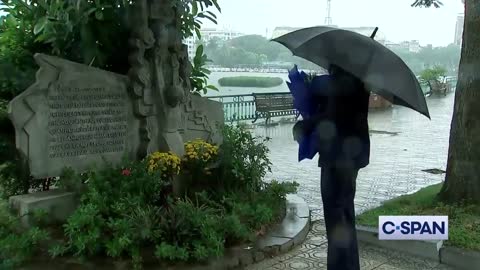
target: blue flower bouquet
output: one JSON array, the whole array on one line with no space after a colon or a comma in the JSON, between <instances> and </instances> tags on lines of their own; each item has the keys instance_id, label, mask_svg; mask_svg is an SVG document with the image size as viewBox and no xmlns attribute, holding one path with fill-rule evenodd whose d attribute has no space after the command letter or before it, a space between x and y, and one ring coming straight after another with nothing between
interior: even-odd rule
<instances>
[{"instance_id":1,"label":"blue flower bouquet","mask_svg":"<svg viewBox=\"0 0 480 270\"><path fill-rule=\"evenodd\" d=\"M329 75L316 76L312 78L304 72L299 72L298 68L295 64L294 68L289 71L289 78L290 82L286 82L293 97L293 103L294 107L300 114L304 120L307 120L315 114L318 110L320 105L318 101L318 98L315 93L319 91L322 91L329 78ZM299 144L298 160L301 161L304 159L313 159L318 152L316 130L308 134L302 134L298 142Z\"/></svg>"}]
</instances>

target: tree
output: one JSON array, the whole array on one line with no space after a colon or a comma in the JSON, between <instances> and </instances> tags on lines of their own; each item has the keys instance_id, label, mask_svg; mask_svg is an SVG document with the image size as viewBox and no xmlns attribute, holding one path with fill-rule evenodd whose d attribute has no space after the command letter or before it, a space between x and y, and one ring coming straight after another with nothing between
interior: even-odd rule
<instances>
[{"instance_id":1,"label":"tree","mask_svg":"<svg viewBox=\"0 0 480 270\"><path fill-rule=\"evenodd\" d=\"M211 52L218 50L220 48L221 40L219 37L212 37L207 43L205 47L205 50L208 51L213 51Z\"/></svg>"},{"instance_id":2,"label":"tree","mask_svg":"<svg viewBox=\"0 0 480 270\"><path fill-rule=\"evenodd\" d=\"M474 202L480 204L480 93L480 76L477 74L480 69L480 12L480 0L465 0L465 16L462 48L459 69L458 81L456 87L455 102L450 135L450 144L448 156L446 179L440 194L441 198L447 201L460 201L465 200Z\"/></svg>"},{"instance_id":3,"label":"tree","mask_svg":"<svg viewBox=\"0 0 480 270\"><path fill-rule=\"evenodd\" d=\"M267 61L276 61L280 53L289 53L289 50L282 45L271 41L262 36L258 35L246 35L233 39L228 42L232 47L244 49L246 51L252 52L259 55L267 55Z\"/></svg>"},{"instance_id":4,"label":"tree","mask_svg":"<svg viewBox=\"0 0 480 270\"><path fill-rule=\"evenodd\" d=\"M431 92L435 92L439 91L438 87L442 87L443 83L441 79L445 77L447 72L445 68L440 66L436 66L432 68L428 68L424 70L420 73L420 79L422 83L426 83L428 85Z\"/></svg>"},{"instance_id":5,"label":"tree","mask_svg":"<svg viewBox=\"0 0 480 270\"><path fill-rule=\"evenodd\" d=\"M480 92L480 77L478 73L480 69L480 12L480 0L465 0L465 15L461 54L457 84L456 88L454 110L452 118L449 145L447 168L445 182L438 197L447 202L460 202L465 201L480 204ZM427 1L424 5L432 5L431 1Z\"/></svg>"}]
</instances>

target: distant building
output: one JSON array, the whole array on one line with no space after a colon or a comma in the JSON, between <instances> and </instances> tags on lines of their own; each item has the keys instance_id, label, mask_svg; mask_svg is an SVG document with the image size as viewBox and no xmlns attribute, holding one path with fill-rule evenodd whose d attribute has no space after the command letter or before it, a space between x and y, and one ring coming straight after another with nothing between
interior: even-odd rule
<instances>
[{"instance_id":1,"label":"distant building","mask_svg":"<svg viewBox=\"0 0 480 270\"><path fill-rule=\"evenodd\" d=\"M205 43L209 41L213 38L217 38L224 41L232 39L238 37L242 36L243 34L239 32L231 30L221 30L206 28L201 30L202 40Z\"/></svg>"},{"instance_id":2,"label":"distant building","mask_svg":"<svg viewBox=\"0 0 480 270\"><path fill-rule=\"evenodd\" d=\"M389 42L385 42L385 46L392 49L400 49L407 50L411 52L418 53L421 49L422 48L418 40L414 40L410 41L405 41L398 43Z\"/></svg>"},{"instance_id":3,"label":"distant building","mask_svg":"<svg viewBox=\"0 0 480 270\"><path fill-rule=\"evenodd\" d=\"M195 54L197 46L197 40L196 36L191 36L193 37L188 38L182 42L188 46L188 54L191 59Z\"/></svg>"},{"instance_id":4,"label":"distant building","mask_svg":"<svg viewBox=\"0 0 480 270\"><path fill-rule=\"evenodd\" d=\"M218 29L208 28L207 28L200 30L202 39L201 41L204 43L208 43L212 38L217 38L223 41L229 40L244 35L241 33L236 31L223 29L222 30ZM193 57L195 54L196 49L199 41L196 35L195 35L183 41L188 47L188 51L189 57Z\"/></svg>"},{"instance_id":5,"label":"distant building","mask_svg":"<svg viewBox=\"0 0 480 270\"><path fill-rule=\"evenodd\" d=\"M335 27L355 32L366 36L370 36L373 32L375 28L376 27L339 27L335 25L329 25L329 27ZM276 27L272 34L272 39L273 39L286 34L303 28L299 27ZM385 34L381 31L379 29L374 39L383 44L385 42L386 38Z\"/></svg>"},{"instance_id":6,"label":"distant building","mask_svg":"<svg viewBox=\"0 0 480 270\"><path fill-rule=\"evenodd\" d=\"M461 46L462 42L463 31L464 21L464 14L458 14L456 22L455 30L454 43L456 45Z\"/></svg>"}]
</instances>

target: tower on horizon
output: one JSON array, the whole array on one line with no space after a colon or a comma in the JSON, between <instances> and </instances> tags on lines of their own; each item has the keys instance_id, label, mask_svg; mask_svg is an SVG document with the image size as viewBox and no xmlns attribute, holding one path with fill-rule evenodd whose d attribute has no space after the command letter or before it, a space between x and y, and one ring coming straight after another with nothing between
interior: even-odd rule
<instances>
[{"instance_id":1,"label":"tower on horizon","mask_svg":"<svg viewBox=\"0 0 480 270\"><path fill-rule=\"evenodd\" d=\"M327 0L326 15L324 24L327 25L332 25L331 10L331 0Z\"/></svg>"}]
</instances>

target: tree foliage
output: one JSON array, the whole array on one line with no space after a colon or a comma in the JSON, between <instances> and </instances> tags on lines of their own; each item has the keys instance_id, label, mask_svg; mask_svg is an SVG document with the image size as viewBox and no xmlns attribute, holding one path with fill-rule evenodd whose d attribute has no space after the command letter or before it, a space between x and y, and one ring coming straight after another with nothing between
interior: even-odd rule
<instances>
[{"instance_id":1,"label":"tree foliage","mask_svg":"<svg viewBox=\"0 0 480 270\"><path fill-rule=\"evenodd\" d=\"M424 82L428 82L435 81L440 82L440 79L445 76L446 76L446 70L445 68L440 66L435 66L437 67L429 68L428 68L424 70L420 73L420 79Z\"/></svg>"},{"instance_id":2,"label":"tree foliage","mask_svg":"<svg viewBox=\"0 0 480 270\"><path fill-rule=\"evenodd\" d=\"M4 96L4 92L13 92L4 97L8 99L24 90L33 80L33 73L37 68L32 59L33 53L44 53L61 57L69 60L86 64L125 75L129 68L128 57L129 19L129 11L132 1L126 0L97 0L93 1L71 0L66 1L48 0L1 0L5 7L2 10L8 13L2 28L0 51L0 73L12 75L1 78L0 84L0 95ZM179 11L179 15L182 24L181 31L184 38L199 33L203 18L216 22L216 16L209 8L214 7L220 11L217 0L181 0L175 2Z\"/></svg>"},{"instance_id":3,"label":"tree foliage","mask_svg":"<svg viewBox=\"0 0 480 270\"><path fill-rule=\"evenodd\" d=\"M14 133L12 125L6 116L6 103L33 84L38 67L33 58L34 53L41 53L58 56L68 60L85 64L122 74L126 74L130 67L128 60L129 53L127 44L130 34L130 26L129 9L133 2L129 0L67 0L63 1L53 0L0 0L0 9L8 14L0 19L0 157L0 163L6 160L14 162ZM186 38L199 32L203 20L208 20L216 22L216 15L212 12L214 8L220 11L217 0L179 0L173 2L178 10L177 15L181 23L181 36ZM193 65L193 84L194 90L203 90L209 87L206 83L207 74L203 55ZM9 162L8 166L0 166L0 180L23 185L14 185L15 193L28 190L31 179L24 181L10 181L17 170Z\"/></svg>"},{"instance_id":4,"label":"tree foliage","mask_svg":"<svg viewBox=\"0 0 480 270\"><path fill-rule=\"evenodd\" d=\"M207 54L211 56L213 63L224 67L236 67L240 66L259 67L270 62L279 62L296 63L304 69L318 69L318 66L301 58L293 56L289 50L280 44L270 41L264 37L259 35L247 35L231 39L233 40L224 41L217 39L211 39L206 45L205 49Z\"/></svg>"},{"instance_id":5,"label":"tree foliage","mask_svg":"<svg viewBox=\"0 0 480 270\"><path fill-rule=\"evenodd\" d=\"M270 41L264 37L259 35L246 35L227 41L223 41L217 38L211 40L205 44L205 53L210 56L214 64L226 67L234 67L243 65L256 66L263 65L274 62L281 63L288 63L289 68L293 62L305 69L317 69L317 66L301 58L295 56L286 48L280 44ZM447 74L455 74L458 70L458 65L460 58L460 47L454 44L444 47L433 47L429 46L421 48L420 52L412 52L406 49L396 48L392 49L395 53L401 57L414 72L415 74L419 74L423 69L438 66L444 66L447 70Z\"/></svg>"},{"instance_id":6,"label":"tree foliage","mask_svg":"<svg viewBox=\"0 0 480 270\"><path fill-rule=\"evenodd\" d=\"M208 84L208 76L212 73L205 66L211 61L204 52L204 48L202 44L197 47L196 53L193 59L192 66L192 73L190 77L190 82L192 89L192 93L197 94L202 94L200 93L206 94L210 90L218 91L218 89L213 85Z\"/></svg>"},{"instance_id":7,"label":"tree foliage","mask_svg":"<svg viewBox=\"0 0 480 270\"><path fill-rule=\"evenodd\" d=\"M420 73L420 81L428 85L430 89L430 91L433 91L438 90L433 88L443 86L444 84L441 79L445 77L447 72L445 68L441 66L436 66L432 68L428 68L424 70Z\"/></svg>"},{"instance_id":8,"label":"tree foliage","mask_svg":"<svg viewBox=\"0 0 480 270\"><path fill-rule=\"evenodd\" d=\"M409 67L415 74L420 74L424 69L428 68L432 68L436 66L442 66L446 68L447 74L454 75L458 72L458 66L460 59L460 47L456 45L452 44L445 47L433 47L429 46L421 48L419 52L412 52L406 49L393 48L392 51L396 53Z\"/></svg>"}]
</instances>

